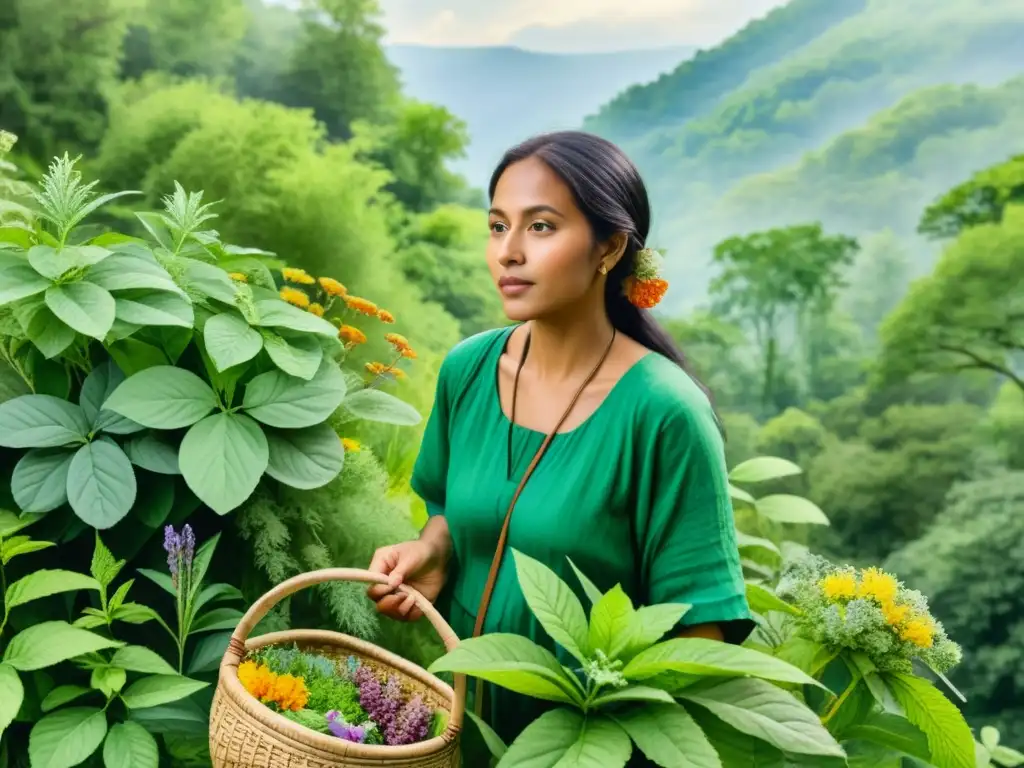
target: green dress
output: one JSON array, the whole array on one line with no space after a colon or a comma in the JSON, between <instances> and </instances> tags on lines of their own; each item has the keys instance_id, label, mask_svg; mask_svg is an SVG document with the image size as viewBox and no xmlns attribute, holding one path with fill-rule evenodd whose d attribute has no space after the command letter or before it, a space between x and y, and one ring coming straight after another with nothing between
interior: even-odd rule
<instances>
[{"instance_id":1,"label":"green dress","mask_svg":"<svg viewBox=\"0 0 1024 768\"><path fill-rule=\"evenodd\" d=\"M580 664L551 640L533 616L517 583L512 547L548 565L586 601L567 556L604 592L619 583L636 605L671 602L692 604L683 625L722 622L729 642L741 642L752 628L735 536L722 439L707 398L686 373L662 355L649 353L624 374L594 413L577 428L556 436L524 489L513 512L506 550L483 631L522 634L556 653L564 664L573 669ZM436 396L412 478L413 490L425 500L430 516L445 515L452 537L455 561L439 606L460 638L471 638L477 610L507 508L523 473L545 436L516 424L513 431L511 480L507 478L508 419L501 407L497 384L499 360L514 327L481 333L460 343L447 355L440 372ZM549 705L488 685L486 719L508 744Z\"/></svg>"}]
</instances>

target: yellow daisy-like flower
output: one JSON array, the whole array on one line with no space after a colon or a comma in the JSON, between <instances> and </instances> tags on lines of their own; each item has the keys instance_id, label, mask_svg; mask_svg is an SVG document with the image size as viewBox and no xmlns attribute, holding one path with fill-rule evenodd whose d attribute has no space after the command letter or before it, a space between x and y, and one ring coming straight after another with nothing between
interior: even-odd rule
<instances>
[{"instance_id":1,"label":"yellow daisy-like flower","mask_svg":"<svg viewBox=\"0 0 1024 768\"><path fill-rule=\"evenodd\" d=\"M395 333L385 334L385 340L394 346L399 350L410 347L409 341L402 335Z\"/></svg>"},{"instance_id":2,"label":"yellow daisy-like flower","mask_svg":"<svg viewBox=\"0 0 1024 768\"><path fill-rule=\"evenodd\" d=\"M346 296L344 300L348 308L365 315L372 317L378 315L378 308L374 303L366 299L358 297Z\"/></svg>"},{"instance_id":3,"label":"yellow daisy-like flower","mask_svg":"<svg viewBox=\"0 0 1024 768\"><path fill-rule=\"evenodd\" d=\"M258 699L263 699L269 692L275 681L276 675L266 666L250 660L240 663L238 670L238 677L244 688L253 696Z\"/></svg>"},{"instance_id":4,"label":"yellow daisy-like flower","mask_svg":"<svg viewBox=\"0 0 1024 768\"><path fill-rule=\"evenodd\" d=\"M934 627L931 622L924 618L913 618L904 625L899 631L899 636L905 641L907 641L921 648L928 648L932 647L934 640Z\"/></svg>"},{"instance_id":5,"label":"yellow daisy-like flower","mask_svg":"<svg viewBox=\"0 0 1024 768\"><path fill-rule=\"evenodd\" d=\"M380 321L386 324L393 324L395 320L394 316L389 312L385 310L381 309L378 312L377 316Z\"/></svg>"},{"instance_id":6,"label":"yellow daisy-like flower","mask_svg":"<svg viewBox=\"0 0 1024 768\"><path fill-rule=\"evenodd\" d=\"M324 308L321 304L314 302L309 305L308 310L310 313L315 315L318 317L323 317L324 313Z\"/></svg>"},{"instance_id":7,"label":"yellow daisy-like flower","mask_svg":"<svg viewBox=\"0 0 1024 768\"><path fill-rule=\"evenodd\" d=\"M232 272L228 274L229 278L236 282L247 283L248 279L246 274L238 272Z\"/></svg>"},{"instance_id":8,"label":"yellow daisy-like flower","mask_svg":"<svg viewBox=\"0 0 1024 768\"><path fill-rule=\"evenodd\" d=\"M297 711L304 708L308 700L308 691L303 679L289 674L284 674L277 677L264 699L268 703L276 703L280 709L287 711Z\"/></svg>"},{"instance_id":9,"label":"yellow daisy-like flower","mask_svg":"<svg viewBox=\"0 0 1024 768\"><path fill-rule=\"evenodd\" d=\"M389 367L383 363L379 362L371 362L365 364L365 367L368 372L376 376L381 375L389 371Z\"/></svg>"},{"instance_id":10,"label":"yellow daisy-like flower","mask_svg":"<svg viewBox=\"0 0 1024 768\"><path fill-rule=\"evenodd\" d=\"M289 282L306 285L314 284L315 279L304 270L297 268L283 268L281 271L284 279Z\"/></svg>"},{"instance_id":11,"label":"yellow daisy-like flower","mask_svg":"<svg viewBox=\"0 0 1024 768\"><path fill-rule=\"evenodd\" d=\"M836 573L825 577L821 582L820 585L827 598L831 600L846 599L852 598L856 595L857 587L857 582L855 576L849 573Z\"/></svg>"},{"instance_id":12,"label":"yellow daisy-like flower","mask_svg":"<svg viewBox=\"0 0 1024 768\"><path fill-rule=\"evenodd\" d=\"M343 297L347 295L347 289L341 282L329 277L320 277L318 281L322 289L330 296L339 297Z\"/></svg>"},{"instance_id":13,"label":"yellow daisy-like flower","mask_svg":"<svg viewBox=\"0 0 1024 768\"><path fill-rule=\"evenodd\" d=\"M861 573L860 583L856 596L863 598L875 598L880 604L892 603L895 599L899 589L899 585L895 578L877 568L868 568Z\"/></svg>"},{"instance_id":14,"label":"yellow daisy-like flower","mask_svg":"<svg viewBox=\"0 0 1024 768\"><path fill-rule=\"evenodd\" d=\"M416 359L418 356L416 352L410 347L405 347L400 350L402 357L409 359Z\"/></svg>"},{"instance_id":15,"label":"yellow daisy-like flower","mask_svg":"<svg viewBox=\"0 0 1024 768\"><path fill-rule=\"evenodd\" d=\"M307 294L300 290L286 286L281 288L280 293L280 297L285 301L293 305L302 309L308 308L310 304L310 300Z\"/></svg>"},{"instance_id":16,"label":"yellow daisy-like flower","mask_svg":"<svg viewBox=\"0 0 1024 768\"><path fill-rule=\"evenodd\" d=\"M906 620L910 613L910 607L906 605L892 602L882 603L881 608L884 617L886 621L891 627L896 628Z\"/></svg>"},{"instance_id":17,"label":"yellow daisy-like flower","mask_svg":"<svg viewBox=\"0 0 1024 768\"><path fill-rule=\"evenodd\" d=\"M351 438L341 438L341 441L346 452L359 452L361 449L361 445L358 440Z\"/></svg>"},{"instance_id":18,"label":"yellow daisy-like flower","mask_svg":"<svg viewBox=\"0 0 1024 768\"><path fill-rule=\"evenodd\" d=\"M355 345L366 343L367 338L363 332L357 328L347 325L343 325L339 328L338 337L348 344Z\"/></svg>"}]
</instances>

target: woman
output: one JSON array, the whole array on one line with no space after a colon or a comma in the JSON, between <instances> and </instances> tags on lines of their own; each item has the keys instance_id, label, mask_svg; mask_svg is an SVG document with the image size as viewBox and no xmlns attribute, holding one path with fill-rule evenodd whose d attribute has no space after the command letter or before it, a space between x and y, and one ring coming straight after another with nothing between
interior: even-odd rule
<instances>
[{"instance_id":1,"label":"woman","mask_svg":"<svg viewBox=\"0 0 1024 768\"><path fill-rule=\"evenodd\" d=\"M708 396L685 370L683 356L642 306L656 303L659 281L642 282L653 275L645 242L650 224L649 200L637 169L612 143L586 133L564 132L535 137L507 153L492 176L488 263L512 326L476 335L452 349L441 368L435 401L412 478L413 489L425 500L430 517L418 540L378 549L369 569L390 576L389 585L369 589L381 612L398 619L419 618L413 604L392 591L403 582L436 601L445 587L447 617L460 638L491 632L519 633L549 648L570 668L579 664L553 643L533 617L519 588L510 547L540 560L577 588L568 557L604 592L619 583L636 605L670 602L692 604L676 634L741 642L752 629L736 543L720 431ZM508 743L544 709L540 703L488 685L486 719ZM490 591L488 581L507 517L507 539ZM550 433L552 437L507 515L524 476Z\"/></svg>"}]
</instances>

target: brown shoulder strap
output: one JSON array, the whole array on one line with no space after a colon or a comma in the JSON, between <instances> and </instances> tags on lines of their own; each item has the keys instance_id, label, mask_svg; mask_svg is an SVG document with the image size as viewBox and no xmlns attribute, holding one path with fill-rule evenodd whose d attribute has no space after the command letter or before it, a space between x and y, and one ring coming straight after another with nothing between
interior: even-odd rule
<instances>
[{"instance_id":1,"label":"brown shoulder strap","mask_svg":"<svg viewBox=\"0 0 1024 768\"><path fill-rule=\"evenodd\" d=\"M575 406L587 386L591 383L610 353L616 335L613 330L612 338L599 361L579 388L556 425L545 438L524 473L507 509L478 610L472 637L479 637L482 633L487 613L506 547L511 518L515 505L525 486L547 449ZM483 680L478 678L476 682L475 712L479 717L482 711L483 687Z\"/></svg>"}]
</instances>

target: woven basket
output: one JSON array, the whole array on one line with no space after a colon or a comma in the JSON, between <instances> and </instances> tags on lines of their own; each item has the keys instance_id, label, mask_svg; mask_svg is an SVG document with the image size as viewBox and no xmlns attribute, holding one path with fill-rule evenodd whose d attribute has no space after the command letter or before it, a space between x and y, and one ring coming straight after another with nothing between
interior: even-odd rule
<instances>
[{"instance_id":1,"label":"woven basket","mask_svg":"<svg viewBox=\"0 0 1024 768\"><path fill-rule=\"evenodd\" d=\"M221 664L210 717L210 750L213 768L362 768L367 766L405 768L459 768L459 737L464 712L466 685L464 676L456 674L454 689L422 668L372 644L341 633L315 630L291 630L248 638L250 632L277 602L302 589L327 581L349 581L377 584L387 583L387 577L364 570L339 568L319 570L297 576L278 585L252 605L235 630ZM311 731L279 715L251 696L238 679L238 667L247 651L268 645L291 644L339 658L354 656L378 670L399 675L404 694L420 695L429 707L447 709L450 714L447 727L443 735L405 746L366 745ZM397 591L413 597L417 606L433 626L449 651L458 644L457 636L426 597L403 585Z\"/></svg>"}]
</instances>

